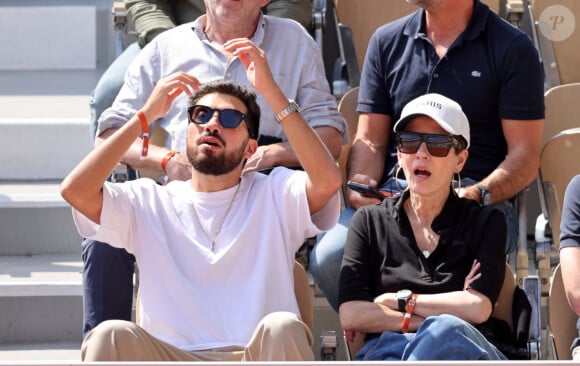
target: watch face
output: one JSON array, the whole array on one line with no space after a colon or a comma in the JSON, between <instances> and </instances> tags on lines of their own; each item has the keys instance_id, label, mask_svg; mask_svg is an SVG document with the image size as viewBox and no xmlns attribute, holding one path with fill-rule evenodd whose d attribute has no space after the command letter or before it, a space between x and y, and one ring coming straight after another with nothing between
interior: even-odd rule
<instances>
[{"instance_id":1,"label":"watch face","mask_svg":"<svg viewBox=\"0 0 580 366\"><path fill-rule=\"evenodd\" d=\"M482 205L486 206L491 204L492 200L492 196L490 191L485 187L479 184L475 185L480 191L480 200Z\"/></svg>"},{"instance_id":2,"label":"watch face","mask_svg":"<svg viewBox=\"0 0 580 366\"><path fill-rule=\"evenodd\" d=\"M483 194L482 201L483 205L487 206L491 204L492 198L490 193L489 192L485 192L487 193Z\"/></svg>"},{"instance_id":3,"label":"watch face","mask_svg":"<svg viewBox=\"0 0 580 366\"><path fill-rule=\"evenodd\" d=\"M405 289L406 290L401 290L397 292L397 298L400 299L405 299L405 300L409 298L412 294L413 293L409 290Z\"/></svg>"},{"instance_id":4,"label":"watch face","mask_svg":"<svg viewBox=\"0 0 580 366\"><path fill-rule=\"evenodd\" d=\"M410 299L412 295L412 291L411 291L407 289L403 289L405 290L400 290L396 293L397 303L398 310L401 312L405 312L405 308L409 299Z\"/></svg>"}]
</instances>

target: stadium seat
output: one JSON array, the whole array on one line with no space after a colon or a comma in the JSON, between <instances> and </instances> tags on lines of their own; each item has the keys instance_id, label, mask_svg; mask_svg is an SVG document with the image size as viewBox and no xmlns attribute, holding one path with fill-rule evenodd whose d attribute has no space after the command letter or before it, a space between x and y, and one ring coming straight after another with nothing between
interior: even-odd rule
<instances>
[{"instance_id":1,"label":"stadium seat","mask_svg":"<svg viewBox=\"0 0 580 366\"><path fill-rule=\"evenodd\" d=\"M313 0L313 36L317 42L321 50L326 72L326 76L333 94L337 99L341 99L345 92L350 89L359 85L360 79L360 68L357 62L352 31L349 26L339 21L339 17L336 9L334 0Z\"/></svg>"},{"instance_id":2,"label":"stadium seat","mask_svg":"<svg viewBox=\"0 0 580 366\"><path fill-rule=\"evenodd\" d=\"M545 144L541 154L540 172L548 216L548 221L552 231L552 237L555 247L559 248L560 223L564 193L566 188L572 177L580 173L580 165L577 160L580 155L580 127L563 130L552 138Z\"/></svg>"},{"instance_id":3,"label":"stadium seat","mask_svg":"<svg viewBox=\"0 0 580 366\"><path fill-rule=\"evenodd\" d=\"M549 53L553 51L554 59L554 65L550 65L555 72L559 80L559 84L564 84L580 82L580 68L577 67L580 62L580 31L578 27L577 20L580 15L580 2L576 0L533 0L532 5L534 20L537 27L537 36L540 44L547 44L551 45L552 51L544 47L540 47L542 59L551 59Z\"/></svg>"}]
</instances>

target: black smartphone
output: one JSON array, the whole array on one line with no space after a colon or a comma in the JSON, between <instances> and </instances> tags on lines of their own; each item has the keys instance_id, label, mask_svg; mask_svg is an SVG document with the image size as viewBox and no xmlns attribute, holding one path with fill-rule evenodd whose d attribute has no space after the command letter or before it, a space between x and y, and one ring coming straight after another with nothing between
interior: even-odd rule
<instances>
[{"instance_id":1,"label":"black smartphone","mask_svg":"<svg viewBox=\"0 0 580 366\"><path fill-rule=\"evenodd\" d=\"M351 181L347 181L347 186L351 189L356 191L366 196L376 198L382 200L386 197L376 188L369 185Z\"/></svg>"}]
</instances>

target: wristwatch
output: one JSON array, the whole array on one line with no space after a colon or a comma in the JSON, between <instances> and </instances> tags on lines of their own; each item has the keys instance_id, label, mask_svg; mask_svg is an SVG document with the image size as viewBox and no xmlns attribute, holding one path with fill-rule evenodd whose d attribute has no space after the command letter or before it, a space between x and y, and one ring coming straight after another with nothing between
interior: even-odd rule
<instances>
[{"instance_id":1,"label":"wristwatch","mask_svg":"<svg viewBox=\"0 0 580 366\"><path fill-rule=\"evenodd\" d=\"M476 184L476 189L477 187L480 191L480 201L482 205L487 206L491 204L492 202L492 195L490 191L484 186L480 184Z\"/></svg>"},{"instance_id":2,"label":"wristwatch","mask_svg":"<svg viewBox=\"0 0 580 366\"><path fill-rule=\"evenodd\" d=\"M275 116L275 118L276 122L281 123L286 117L292 113L296 112L300 112L300 106L293 100L288 100L289 104L279 113Z\"/></svg>"},{"instance_id":3,"label":"wristwatch","mask_svg":"<svg viewBox=\"0 0 580 366\"><path fill-rule=\"evenodd\" d=\"M398 310L401 312L405 312L406 306L412 295L412 291L407 289L402 289L404 290L399 290L396 294Z\"/></svg>"}]
</instances>

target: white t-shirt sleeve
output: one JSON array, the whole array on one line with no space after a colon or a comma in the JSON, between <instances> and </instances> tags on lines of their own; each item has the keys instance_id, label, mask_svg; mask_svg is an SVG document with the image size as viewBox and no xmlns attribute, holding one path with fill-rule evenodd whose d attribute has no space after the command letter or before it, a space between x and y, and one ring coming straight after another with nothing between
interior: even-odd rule
<instances>
[{"instance_id":1,"label":"white t-shirt sleeve","mask_svg":"<svg viewBox=\"0 0 580 366\"><path fill-rule=\"evenodd\" d=\"M338 220L340 212L340 199L339 192L328 202L326 206L315 214L311 216L306 193L306 186L307 176L305 172L301 171L294 171L286 169L275 169L271 174L273 179L272 184L283 187L282 197L283 207L279 207L279 212L284 217L290 228L304 227L306 230L304 234L307 237L311 237L328 230L335 226Z\"/></svg>"},{"instance_id":2,"label":"white t-shirt sleeve","mask_svg":"<svg viewBox=\"0 0 580 366\"><path fill-rule=\"evenodd\" d=\"M126 183L122 184L116 184L105 182L103 189L103 205L101 213L101 221L100 225L95 223L73 208L73 218L78 231L82 237L107 243L114 247L125 248L132 253L132 229L136 227L134 211L130 198L131 194L130 185Z\"/></svg>"}]
</instances>

